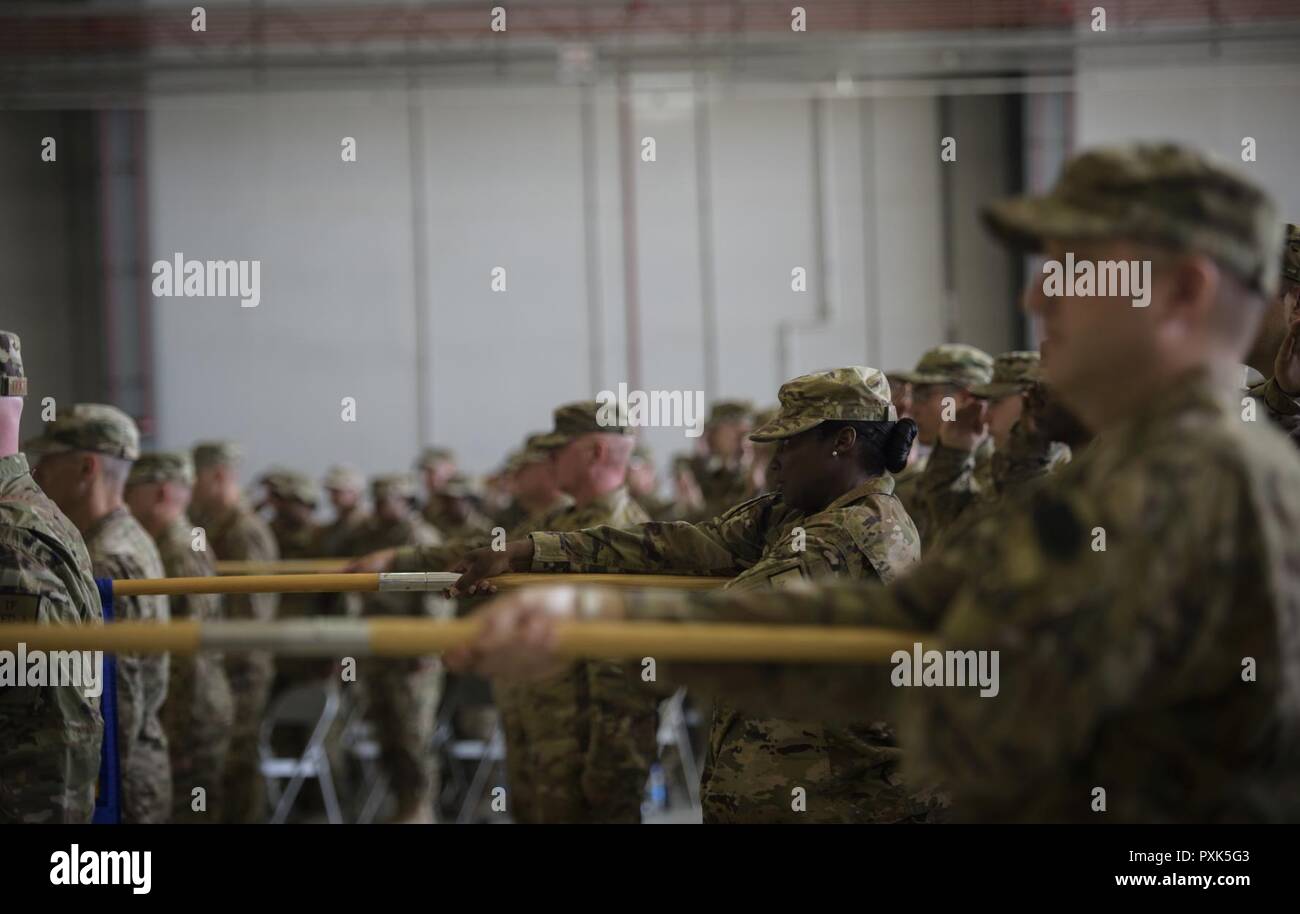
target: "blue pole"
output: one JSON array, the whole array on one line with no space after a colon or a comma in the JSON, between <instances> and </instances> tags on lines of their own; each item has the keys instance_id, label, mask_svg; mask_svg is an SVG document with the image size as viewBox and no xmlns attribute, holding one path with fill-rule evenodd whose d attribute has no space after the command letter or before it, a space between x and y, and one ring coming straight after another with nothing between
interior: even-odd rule
<instances>
[{"instance_id":1,"label":"blue pole","mask_svg":"<svg viewBox=\"0 0 1300 914\"><path fill-rule=\"evenodd\" d=\"M121 820L121 809L116 696L116 659L114 654L106 653L104 657L101 710L104 726L101 754L101 765L92 823L97 824L119 824ZM96 578L96 583L99 590L104 621L109 624L113 618L113 597L112 580Z\"/></svg>"}]
</instances>

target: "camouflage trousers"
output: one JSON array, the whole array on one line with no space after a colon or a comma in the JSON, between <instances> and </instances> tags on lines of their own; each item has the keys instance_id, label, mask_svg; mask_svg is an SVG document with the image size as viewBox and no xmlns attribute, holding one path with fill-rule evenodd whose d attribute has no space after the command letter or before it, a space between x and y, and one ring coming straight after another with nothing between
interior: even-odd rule
<instances>
[{"instance_id":1,"label":"camouflage trousers","mask_svg":"<svg viewBox=\"0 0 1300 914\"><path fill-rule=\"evenodd\" d=\"M747 718L722 704L714 708L708 756L701 784L703 819L706 824L826 823L916 823L941 821L948 802L938 791L914 788L903 782L898 770L903 756L889 727L882 723L859 726L829 726L819 722Z\"/></svg>"},{"instance_id":2,"label":"camouflage trousers","mask_svg":"<svg viewBox=\"0 0 1300 914\"><path fill-rule=\"evenodd\" d=\"M656 736L658 696L631 678L621 663L588 660L560 675L536 684L510 686L497 692L505 736L512 815L520 823L639 823L641 803L650 765L657 756Z\"/></svg>"},{"instance_id":3,"label":"camouflage trousers","mask_svg":"<svg viewBox=\"0 0 1300 914\"><path fill-rule=\"evenodd\" d=\"M170 817L172 805L172 783L170 761L165 740L149 740L138 736L123 752L123 738L119 735L119 754L121 758L121 800L122 822L126 824L164 824Z\"/></svg>"},{"instance_id":4,"label":"camouflage trousers","mask_svg":"<svg viewBox=\"0 0 1300 914\"><path fill-rule=\"evenodd\" d=\"M223 817L222 801L225 771L234 721L234 703L224 665L201 655L196 658L186 658L173 655L168 696L163 708L162 718L167 734L172 773L173 795L171 822L192 824L221 822ZM196 789L202 789L202 802L193 794Z\"/></svg>"},{"instance_id":5,"label":"camouflage trousers","mask_svg":"<svg viewBox=\"0 0 1300 914\"><path fill-rule=\"evenodd\" d=\"M438 793L439 774L431 743L436 712L441 696L444 675L440 663L430 657L417 660L367 661L358 671L367 691L368 699L366 716L372 722L380 749L379 764L397 804L397 817L404 817L431 807Z\"/></svg>"},{"instance_id":6,"label":"camouflage trousers","mask_svg":"<svg viewBox=\"0 0 1300 914\"><path fill-rule=\"evenodd\" d=\"M227 658L226 667L234 700L234 718L222 792L223 822L243 824L264 822L268 816L264 779L261 773L258 739L274 673L274 661L269 655L251 653L243 656Z\"/></svg>"}]
</instances>

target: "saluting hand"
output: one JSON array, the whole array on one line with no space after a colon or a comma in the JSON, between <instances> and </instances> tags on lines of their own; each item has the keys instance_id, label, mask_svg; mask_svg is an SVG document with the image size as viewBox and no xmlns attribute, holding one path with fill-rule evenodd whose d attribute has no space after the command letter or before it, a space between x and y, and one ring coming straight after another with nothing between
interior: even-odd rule
<instances>
[{"instance_id":1,"label":"saluting hand","mask_svg":"<svg viewBox=\"0 0 1300 914\"><path fill-rule=\"evenodd\" d=\"M1274 381L1282 391L1292 397L1300 396L1300 315L1292 322L1275 358L1274 369Z\"/></svg>"},{"instance_id":2,"label":"saluting hand","mask_svg":"<svg viewBox=\"0 0 1300 914\"><path fill-rule=\"evenodd\" d=\"M974 399L958 410L953 421L941 423L938 434L940 443L949 448L966 452L974 451L988 434L988 426L986 416L986 406L984 400Z\"/></svg>"}]
</instances>

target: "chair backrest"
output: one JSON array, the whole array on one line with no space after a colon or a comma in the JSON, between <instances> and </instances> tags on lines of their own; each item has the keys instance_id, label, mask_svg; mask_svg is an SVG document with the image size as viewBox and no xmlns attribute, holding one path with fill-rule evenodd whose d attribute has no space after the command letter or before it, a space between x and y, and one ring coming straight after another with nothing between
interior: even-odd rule
<instances>
[{"instance_id":1,"label":"chair backrest","mask_svg":"<svg viewBox=\"0 0 1300 914\"><path fill-rule=\"evenodd\" d=\"M313 744L326 733L339 711L339 692L337 686L320 682L294 686L275 698L268 707L259 730L259 749L263 758L273 757L271 735L278 726L310 727L313 732L308 744Z\"/></svg>"}]
</instances>

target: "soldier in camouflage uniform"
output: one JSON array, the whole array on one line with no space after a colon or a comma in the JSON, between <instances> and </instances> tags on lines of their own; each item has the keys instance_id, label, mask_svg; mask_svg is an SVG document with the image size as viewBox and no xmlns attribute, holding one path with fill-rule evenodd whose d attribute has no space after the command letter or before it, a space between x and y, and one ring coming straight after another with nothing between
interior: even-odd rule
<instances>
[{"instance_id":1,"label":"soldier in camouflage uniform","mask_svg":"<svg viewBox=\"0 0 1300 914\"><path fill-rule=\"evenodd\" d=\"M928 541L928 513L922 499L920 480L925 471L931 451L935 448L944 419L945 400L951 397L954 410L960 410L970 404L973 398L969 388L992 381L993 358L976 347L964 344L943 344L925 351L913 372L895 372L895 377L912 386L911 410L919 430L916 447L919 452L906 470L898 475L896 493L917 526L925 545ZM992 441L985 441L976 455L977 477L985 479L985 465L992 459Z\"/></svg>"},{"instance_id":2,"label":"soldier in camouflage uniform","mask_svg":"<svg viewBox=\"0 0 1300 914\"><path fill-rule=\"evenodd\" d=\"M1288 223L1282 258L1282 276L1278 293L1267 311L1263 325L1246 363L1264 376L1265 380L1250 389L1247 395L1256 401L1257 410L1266 413L1300 448L1300 226Z\"/></svg>"},{"instance_id":3,"label":"soldier in camouflage uniform","mask_svg":"<svg viewBox=\"0 0 1300 914\"><path fill-rule=\"evenodd\" d=\"M319 556L327 558L342 557L349 554L350 545L368 521L369 514L362 505L362 498L365 486L364 479L358 471L350 467L336 466L328 470L323 481L323 486L335 511L334 520L321 527L317 544Z\"/></svg>"},{"instance_id":4,"label":"soldier in camouflage uniform","mask_svg":"<svg viewBox=\"0 0 1300 914\"><path fill-rule=\"evenodd\" d=\"M222 655L207 651L190 656L171 656L167 697L160 714L167 737L172 771L173 799L170 821L184 823L212 823L222 821L221 793L233 725L234 703ZM141 454L128 475L125 499L133 515L156 542L167 577L203 577L216 575L213 560L204 542L195 540L195 529L186 514L195 477L190 454L181 451ZM224 616L221 595L196 593L169 597L172 619L205 622L219 620ZM202 790L203 802L198 802L195 789Z\"/></svg>"},{"instance_id":5,"label":"soldier in camouflage uniform","mask_svg":"<svg viewBox=\"0 0 1300 914\"><path fill-rule=\"evenodd\" d=\"M364 658L358 665L358 678L368 694L367 717L373 722L381 753L379 761L397 804L394 822L432 822L433 803L437 794L438 775L431 747L434 718L442 692L443 672L439 658L427 656L415 658ZM442 540L414 509L415 482L406 475L397 474L373 478L371 488L375 514L352 546L355 553L398 547L437 545ZM361 614L367 616L449 616L450 602L430 594L414 592L363 593Z\"/></svg>"},{"instance_id":6,"label":"soldier in camouflage uniform","mask_svg":"<svg viewBox=\"0 0 1300 914\"><path fill-rule=\"evenodd\" d=\"M279 557L275 539L266 523L252 511L242 497L238 480L239 447L230 441L199 442L194 449L195 484L190 516L205 529L208 545L215 559L263 562L275 561ZM222 795L226 823L253 823L266 818L265 784L261 774L257 738L274 676L274 659L266 651L226 655L225 666L235 704L234 723ZM225 612L229 619L271 621L277 616L278 594L231 594L225 599Z\"/></svg>"},{"instance_id":7,"label":"soldier in camouflage uniform","mask_svg":"<svg viewBox=\"0 0 1300 914\"><path fill-rule=\"evenodd\" d=\"M952 523L972 505L992 500L1035 477L1069 463L1070 450L1067 444L1048 433L1051 427L1034 425L1026 404L1039 401L1047 395L1041 381L1039 352L1012 350L995 358L992 381L969 388L974 399L957 412L954 421L941 423L937 441L918 480L916 490L918 510L924 512L931 545L936 544ZM994 446L987 479L979 478L977 455L984 441L991 440Z\"/></svg>"},{"instance_id":8,"label":"soldier in camouflage uniform","mask_svg":"<svg viewBox=\"0 0 1300 914\"><path fill-rule=\"evenodd\" d=\"M83 533L95 576L112 579L165 577L157 546L123 504L123 490L132 462L139 457L139 434L134 420L113 406L99 404L76 404L46 425L43 434L26 446L38 459L33 477ZM122 822L158 824L171 818L172 788L167 738L159 714L167 695L169 663L168 655L117 655L117 737L121 776ZM167 596L115 597L113 608L116 621L167 622L170 616Z\"/></svg>"},{"instance_id":9,"label":"soldier in camouflage uniform","mask_svg":"<svg viewBox=\"0 0 1300 914\"><path fill-rule=\"evenodd\" d=\"M584 617L879 626L935 638L946 650L998 651L1004 676L996 696L984 697L979 687L895 687L896 663L826 666L773 663L674 665L668 675L757 709L859 716L896 711L912 773L941 780L952 794L954 813L971 820L1200 822L1297 820L1300 814L1300 464L1289 441L1268 423L1242 421L1236 368L1277 288L1280 224L1266 192L1212 159L1175 144L1135 144L1091 151L1072 158L1049 195L1001 201L985 214L997 235L1062 262L1068 252L1090 260L1151 260L1153 284L1150 303L1135 309L1130 294L1051 296L1035 288L1026 304L1045 319L1045 378L1096 437L1069 465L889 586L834 585L781 593L516 593L490 607L492 636L447 656L450 665L486 673L551 674L558 661L547 652L553 621L582 607Z\"/></svg>"},{"instance_id":10,"label":"soldier in camouflage uniform","mask_svg":"<svg viewBox=\"0 0 1300 914\"><path fill-rule=\"evenodd\" d=\"M636 681L621 662L592 660L538 684L496 691L506 741L512 815L519 823L592 822L639 823L640 806L649 769L657 754L657 712L660 695ZM593 526L629 527L649 520L625 488L626 466L634 445L629 427L604 425L598 420L599 403L588 401L563 405L554 412L554 431L536 442L536 446L552 451L558 485L575 501L539 520L536 529L573 532ZM495 573L503 553L487 548L472 552L453 568L476 581ZM558 570L568 561L561 554L538 554L520 570L539 572ZM483 591L481 584L469 590L453 588L453 595Z\"/></svg>"},{"instance_id":11,"label":"soldier in camouflage uniform","mask_svg":"<svg viewBox=\"0 0 1300 914\"><path fill-rule=\"evenodd\" d=\"M513 531L523 528L522 536L531 531L530 521L568 504L569 500L558 487L551 461L551 451L536 447L536 443L546 436L542 433L528 435L522 448L509 459L506 470L512 495L511 504L498 520L498 525L513 535ZM456 558L464 554L465 549Z\"/></svg>"},{"instance_id":12,"label":"soldier in camouflage uniform","mask_svg":"<svg viewBox=\"0 0 1300 914\"><path fill-rule=\"evenodd\" d=\"M290 470L281 470L266 480L272 516L269 524L281 560L309 559L321 557L320 537L322 529L315 519L315 511L319 501L319 492L313 480L302 473ZM275 663L275 675L270 698L274 699L288 688L320 678L332 669L332 662L321 658L279 657ZM292 593L280 595L277 615L278 619L298 619L323 615L327 606L339 604L334 594Z\"/></svg>"},{"instance_id":13,"label":"soldier in camouflage uniform","mask_svg":"<svg viewBox=\"0 0 1300 914\"><path fill-rule=\"evenodd\" d=\"M781 589L802 581L826 577L892 581L918 560L921 548L915 528L893 495L892 469L904 467L916 424L896 421L884 375L872 368L849 367L802 376L781 386L779 414L752 434L755 441L777 443L773 467L777 491L748 500L706 523L650 523L628 528L596 527L573 533L538 533L508 548L503 561L521 569L541 557L555 570L583 573L688 573L734 577L726 587L739 591ZM815 719L785 720L744 716L726 705L715 708L702 790L705 823L824 822L914 822L931 820L943 803L933 790L909 788L898 775L902 754L891 725L878 719L837 727Z\"/></svg>"},{"instance_id":14,"label":"soldier in camouflage uniform","mask_svg":"<svg viewBox=\"0 0 1300 914\"><path fill-rule=\"evenodd\" d=\"M487 535L495 524L476 507L473 500L474 492L470 482L465 476L455 475L448 479L438 492L431 494L423 510L424 519L447 539Z\"/></svg>"},{"instance_id":15,"label":"soldier in camouflage uniform","mask_svg":"<svg viewBox=\"0 0 1300 914\"><path fill-rule=\"evenodd\" d=\"M425 493L425 503L420 511L426 522L441 532L442 524L446 520L440 516L440 503L437 497L457 473L457 461L453 452L449 449L441 447L427 447L422 449L416 461L415 468L423 485Z\"/></svg>"},{"instance_id":16,"label":"soldier in camouflage uniform","mask_svg":"<svg viewBox=\"0 0 1300 914\"><path fill-rule=\"evenodd\" d=\"M747 401L720 400L712 404L703 435L706 453L689 457L684 468L689 478L686 491L698 492L699 503L682 506L686 520L703 520L715 517L750 496L749 468L752 460L748 437L752 428L753 406Z\"/></svg>"},{"instance_id":17,"label":"soldier in camouflage uniform","mask_svg":"<svg viewBox=\"0 0 1300 914\"><path fill-rule=\"evenodd\" d=\"M54 624L72 626L102 624L102 612L88 553L79 531L37 485L30 474L25 455L18 452L19 422L27 389L18 335L0 330L0 622ZM92 818L103 731L99 697L86 694L94 688L67 684L23 687L0 685L0 824L35 823L87 823Z\"/></svg>"}]
</instances>

